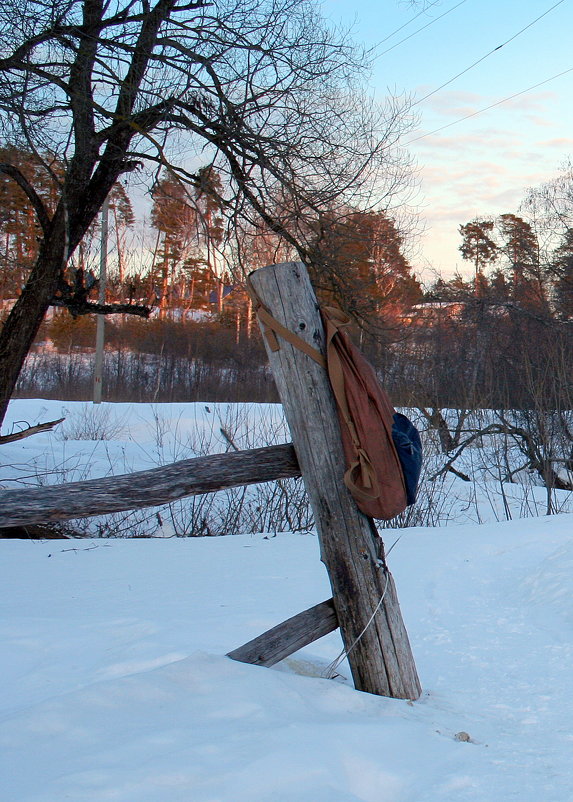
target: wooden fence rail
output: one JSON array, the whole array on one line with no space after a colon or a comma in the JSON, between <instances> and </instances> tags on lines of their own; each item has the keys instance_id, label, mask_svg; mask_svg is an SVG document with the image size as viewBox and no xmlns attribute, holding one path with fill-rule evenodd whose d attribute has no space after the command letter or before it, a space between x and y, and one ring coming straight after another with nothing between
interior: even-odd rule
<instances>
[{"instance_id":1,"label":"wooden fence rail","mask_svg":"<svg viewBox=\"0 0 573 802\"><path fill-rule=\"evenodd\" d=\"M37 488L6 490L0 491L0 527L24 526L82 517L87 517L165 504L187 496L202 494L238 486L301 476L293 444L280 445L184 460L150 470L74 483Z\"/></svg>"}]
</instances>

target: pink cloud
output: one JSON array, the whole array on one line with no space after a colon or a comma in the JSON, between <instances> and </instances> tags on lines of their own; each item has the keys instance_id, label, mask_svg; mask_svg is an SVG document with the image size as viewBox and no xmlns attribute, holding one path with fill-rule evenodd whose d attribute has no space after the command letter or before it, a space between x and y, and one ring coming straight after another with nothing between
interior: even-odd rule
<instances>
[{"instance_id":1,"label":"pink cloud","mask_svg":"<svg viewBox=\"0 0 573 802\"><path fill-rule=\"evenodd\" d=\"M538 145L541 148L556 148L562 150L569 151L573 149L573 138L561 137L563 138L556 138L549 140L539 142Z\"/></svg>"}]
</instances>

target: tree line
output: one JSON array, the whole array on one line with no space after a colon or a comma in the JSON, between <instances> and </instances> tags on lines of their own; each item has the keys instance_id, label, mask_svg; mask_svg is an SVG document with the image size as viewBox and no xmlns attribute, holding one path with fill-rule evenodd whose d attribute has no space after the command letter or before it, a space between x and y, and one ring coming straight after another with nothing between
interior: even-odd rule
<instances>
[{"instance_id":1,"label":"tree line","mask_svg":"<svg viewBox=\"0 0 573 802\"><path fill-rule=\"evenodd\" d=\"M27 238L15 243L17 297L0 330L0 424L30 347L50 306L66 307L74 315L120 312L148 316L149 306L128 295L127 301L95 302L92 275L82 267L81 247L103 204L119 181L131 176L160 193L162 183L175 178L184 189L187 205L210 236L203 249L208 271L218 251L235 252L232 263L240 268L251 247L251 232L271 240L263 248L295 254L313 267L328 292L345 295L346 274L332 276L337 267L327 259L331 228L355 213L385 214L397 194L408 191L412 169L399 141L411 125L410 100L396 96L377 103L367 92L370 56L344 31L333 28L321 16L315 0L124 0L109 5L98 0L5 0L0 9L0 145L3 149L0 173L12 188L16 185L27 201L16 217L28 217ZM176 259L194 258L162 232L156 264L161 292ZM217 217L224 222L218 233Z\"/></svg>"},{"instance_id":2,"label":"tree line","mask_svg":"<svg viewBox=\"0 0 573 802\"><path fill-rule=\"evenodd\" d=\"M389 385L396 403L433 410L445 407L532 408L543 395L545 405L564 407L570 397L567 353L572 345L570 329L573 262L571 215L572 177L566 170L560 178L529 193L526 207L536 213L529 218L509 213L460 225L460 253L474 267L471 276L435 281L424 293L405 252L402 234L386 213L350 211L315 231L329 272L310 267L320 297L350 310L356 322L355 332ZM191 191L165 170L153 188L150 221L153 245L148 270L143 275L121 273L121 247L117 247L116 267L108 286L107 304L142 302L155 308L154 321L120 318L108 325L109 375L114 398L135 398L156 398L159 383L163 401L187 397L213 399L215 380L192 387L191 374L198 376L196 365L185 380L184 361L211 363L210 376L218 369L249 371L260 401L276 398L271 382L258 380L266 359L243 284L244 272L272 261L297 257L279 235L266 229L242 232L241 247L225 248L224 216L216 199L222 180L212 168L201 170L202 186ZM39 341L49 339L63 355L92 346L94 322L91 316L70 317L62 311L39 328ZM21 217L5 215L1 225L10 258L1 259L2 275L11 274L13 258L29 239L26 224L15 225L14 219L27 221L25 197L13 205ZM89 396L90 376L85 366L77 368L74 381L61 365L43 373L35 367L35 385L28 374L18 386L18 392L40 393L40 376L62 375L61 392L80 387ZM112 240L117 243L134 221L127 191L119 185L110 198ZM71 261L69 269L88 275L88 240ZM148 354L147 380L120 354ZM180 392L173 388L162 360L177 373ZM250 382L237 378L227 384L244 389ZM245 397L242 389L234 389L231 397ZM6 180L1 185L6 196L11 185ZM90 241L97 242L96 223ZM557 215L555 197L562 202ZM128 388L139 382L140 391Z\"/></svg>"},{"instance_id":3,"label":"tree line","mask_svg":"<svg viewBox=\"0 0 573 802\"><path fill-rule=\"evenodd\" d=\"M462 242L459 248L463 259L473 266L472 275L467 279L458 274L449 283L439 278L430 289L427 297L442 300L464 299L471 295L491 303L513 303L523 311L537 314L548 319L565 321L573 317L573 172L571 167L565 167L557 178L540 187L530 190L522 206L523 217L512 212L473 220L459 227Z\"/></svg>"}]
</instances>

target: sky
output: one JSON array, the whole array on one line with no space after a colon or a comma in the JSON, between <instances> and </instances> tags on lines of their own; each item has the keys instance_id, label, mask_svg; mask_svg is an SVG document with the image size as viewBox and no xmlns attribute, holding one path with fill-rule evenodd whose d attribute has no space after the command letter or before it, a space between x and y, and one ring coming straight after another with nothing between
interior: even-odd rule
<instances>
[{"instance_id":1,"label":"sky","mask_svg":"<svg viewBox=\"0 0 573 802\"><path fill-rule=\"evenodd\" d=\"M403 140L416 164L419 187L416 204L424 230L412 266L429 282L435 270L446 277L472 270L461 258L459 226L479 217L518 212L527 191L555 177L573 152L573 57L570 44L573 27L573 0L478 0L426 0L426 4L393 0L323 0L323 14L333 22L353 25L355 39L377 50L371 86L378 97L404 93L412 96L419 118L415 127ZM512 96L516 97L468 119L461 119Z\"/></svg>"}]
</instances>

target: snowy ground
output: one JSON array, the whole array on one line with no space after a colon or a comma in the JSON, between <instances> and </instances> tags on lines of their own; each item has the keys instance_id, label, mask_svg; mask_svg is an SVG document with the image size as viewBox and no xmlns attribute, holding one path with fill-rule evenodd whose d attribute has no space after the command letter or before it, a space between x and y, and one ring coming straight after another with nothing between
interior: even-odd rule
<instances>
[{"instance_id":1,"label":"snowy ground","mask_svg":"<svg viewBox=\"0 0 573 802\"><path fill-rule=\"evenodd\" d=\"M106 539L40 542L0 540L0 799L4 802L330 802L562 802L573 801L573 557L573 515L561 515L500 523L387 531L387 546L401 535L389 558L424 692L415 704L355 692L345 662L334 680L323 678L342 646L335 632L270 670L241 664L226 658L225 653L286 618L330 596L315 534L245 535L222 538Z\"/></svg>"},{"instance_id":2,"label":"snowy ground","mask_svg":"<svg viewBox=\"0 0 573 802\"><path fill-rule=\"evenodd\" d=\"M355 692L348 681L320 678L341 647L335 633L271 670L245 665L227 659L224 653L282 620L330 595L314 535L240 536L234 538L34 542L0 541L3 579L0 588L2 663L0 751L3 802L119 801L128 802L451 802L461 800L570 802L573 797L573 706L571 668L573 661L573 517L567 516L484 526L407 530L390 559L425 694L414 705ZM459 732L469 733L471 742L456 741Z\"/></svg>"}]
</instances>

